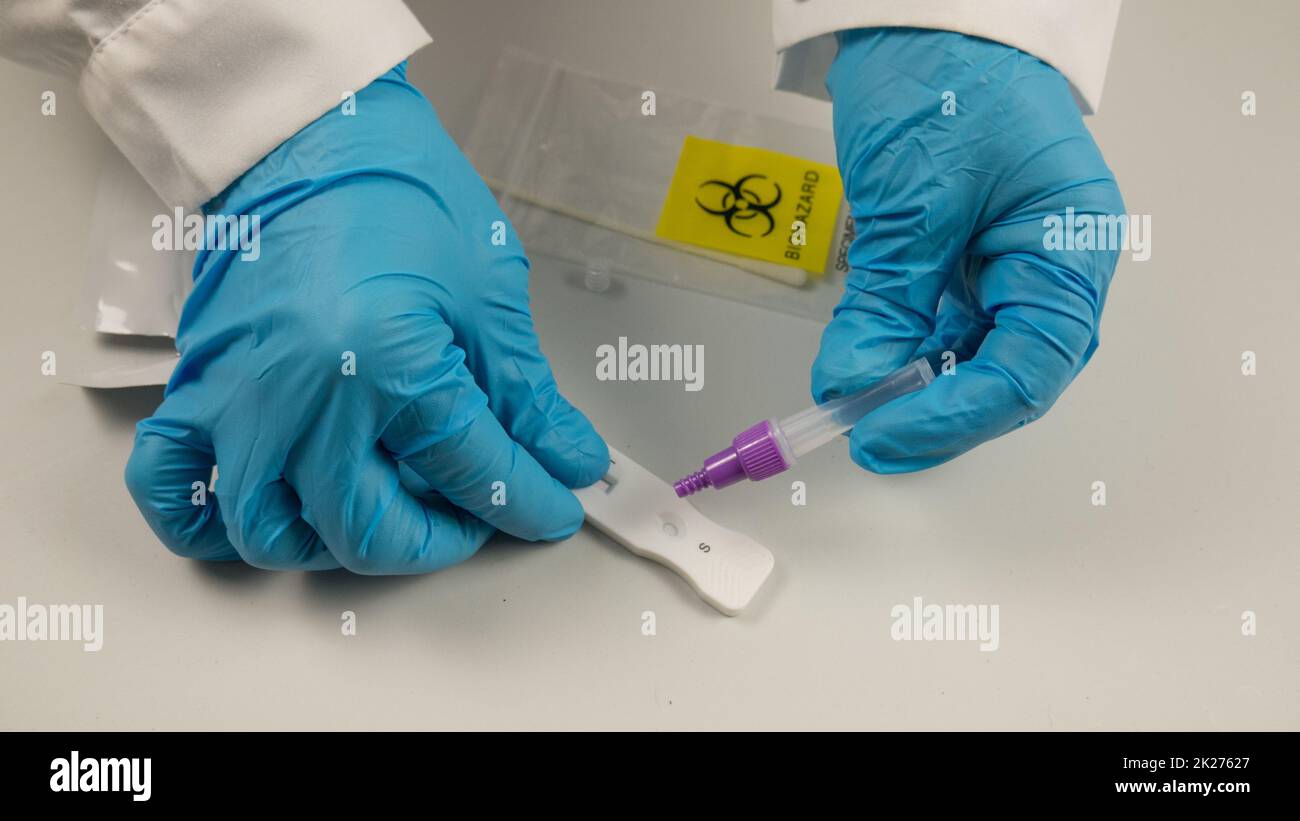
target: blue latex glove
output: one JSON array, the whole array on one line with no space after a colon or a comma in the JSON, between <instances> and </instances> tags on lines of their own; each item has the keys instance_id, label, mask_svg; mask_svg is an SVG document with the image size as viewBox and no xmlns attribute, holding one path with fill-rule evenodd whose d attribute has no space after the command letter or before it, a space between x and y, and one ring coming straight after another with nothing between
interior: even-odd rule
<instances>
[{"instance_id":1,"label":"blue latex glove","mask_svg":"<svg viewBox=\"0 0 1300 821\"><path fill-rule=\"evenodd\" d=\"M813 397L820 402L854 391L923 355L938 369L944 351L952 351L958 364L953 376L940 376L923 392L890 403L865 417L851 432L851 455L860 466L878 473L906 472L934 466L1042 416L1085 365L1097 346L1100 315L1119 251L1044 250L1046 215L1125 213L1117 185L1084 124L1066 80L1050 66L1011 47L950 32L909 29L866 29L841 33L839 52L826 82L832 97L838 161L857 228L845 294L825 332L812 375ZM955 93L956 115L943 116L944 92Z\"/></svg>"},{"instance_id":2,"label":"blue latex glove","mask_svg":"<svg viewBox=\"0 0 1300 821\"><path fill-rule=\"evenodd\" d=\"M433 570L468 558L497 529L528 540L565 539L581 525L584 511L568 488L591 484L607 469L609 452L586 418L560 395L534 332L528 304L528 261L495 200L399 66L357 94L355 116L332 110L278 147L205 207L207 213L260 215L260 259L247 260L237 251L199 253L194 290L182 313L177 340L181 357L157 414L140 423L126 474L128 487L152 529L169 548L183 556L220 560L240 558L257 567L283 569L347 568L363 574L415 573ZM220 468L215 497L194 506L192 483L206 481L214 460ZM356 375L344 373L353 355Z\"/></svg>"}]
</instances>

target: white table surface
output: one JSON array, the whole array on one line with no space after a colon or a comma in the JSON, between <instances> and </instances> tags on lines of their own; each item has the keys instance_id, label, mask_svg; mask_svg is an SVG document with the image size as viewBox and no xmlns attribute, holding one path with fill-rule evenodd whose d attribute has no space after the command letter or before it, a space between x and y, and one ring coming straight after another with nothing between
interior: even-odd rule
<instances>
[{"instance_id":1,"label":"white table surface","mask_svg":"<svg viewBox=\"0 0 1300 821\"><path fill-rule=\"evenodd\" d=\"M415 579L262 572L238 565L204 565L175 558L156 543L121 484L134 423L157 404L160 390L90 391L40 375L40 353L69 345L67 319L78 307L94 178L106 146L66 82L0 63L0 352L4 424L0 426L0 602L103 603L106 645L96 654L69 643L0 642L0 728L970 728L1081 729L1300 728L1300 537L1295 314L1300 298L1295 218L1299 6L1146 0L1124 4L1101 114L1089 121L1133 212L1153 215L1153 257L1119 264L1095 360L1045 419L934 471L884 478L856 469L843 448L824 448L789 476L808 483L808 506L791 506L789 481L776 480L699 497L702 511L770 546L778 568L749 611L735 620L717 615L674 576L586 528L566 543L535 547L499 536L463 566ZM808 367L820 339L818 324L632 279L598 295L574 286L570 270L538 259L532 288L537 325L562 387L615 445L667 479L685 472L755 417L792 412L808 402ZM448 2L412 3L436 39L413 60L412 72L458 140L467 136L477 95L506 42L567 63L800 121L829 124L829 106L771 91L770 21L764 2ZM705 345L705 390L693 394L672 383L608 383L595 380L595 347L618 338ZM889 608L912 601L1000 606L1000 649L985 654L970 642L893 642ZM58 92L58 116L39 117L41 90ZM1258 116L1240 116L1241 91L1258 94ZM1240 374L1242 351L1258 353L1258 376ZM340 635L341 612L357 613L357 636ZM1258 635L1242 636L1242 611L1257 614ZM1095 480L1107 482L1108 505L1090 503ZM642 635L641 613L655 611L657 635Z\"/></svg>"}]
</instances>

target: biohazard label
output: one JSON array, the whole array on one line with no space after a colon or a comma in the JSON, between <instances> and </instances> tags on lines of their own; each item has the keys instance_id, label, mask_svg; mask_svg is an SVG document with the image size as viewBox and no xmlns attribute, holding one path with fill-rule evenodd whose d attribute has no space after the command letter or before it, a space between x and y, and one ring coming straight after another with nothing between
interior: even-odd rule
<instances>
[{"instance_id":1,"label":"biohazard label","mask_svg":"<svg viewBox=\"0 0 1300 821\"><path fill-rule=\"evenodd\" d=\"M766 149L733 145L687 135L656 230L657 237L819 273L825 269L836 227L836 215L843 197L842 183L835 167Z\"/></svg>"}]
</instances>

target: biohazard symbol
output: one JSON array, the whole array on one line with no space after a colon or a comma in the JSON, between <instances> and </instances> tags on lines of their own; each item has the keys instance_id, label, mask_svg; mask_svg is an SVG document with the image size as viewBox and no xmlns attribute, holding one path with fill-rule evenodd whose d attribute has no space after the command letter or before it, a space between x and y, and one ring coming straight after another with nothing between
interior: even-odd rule
<instances>
[{"instance_id":1,"label":"biohazard symbol","mask_svg":"<svg viewBox=\"0 0 1300 821\"><path fill-rule=\"evenodd\" d=\"M767 229L757 236L766 236L774 230L775 222L770 212L781 200L782 192L778 183L770 182L776 194L769 202L764 202L750 181L768 179L764 174L750 174L742 177L732 185L721 180L709 180L701 184L697 191L696 204L707 213L721 217L729 230L737 235L748 238L754 237L755 233L748 233L741 229L753 225L750 221L761 218L767 221ZM721 198L711 205L701 201L700 196L707 189L715 189L708 192Z\"/></svg>"}]
</instances>

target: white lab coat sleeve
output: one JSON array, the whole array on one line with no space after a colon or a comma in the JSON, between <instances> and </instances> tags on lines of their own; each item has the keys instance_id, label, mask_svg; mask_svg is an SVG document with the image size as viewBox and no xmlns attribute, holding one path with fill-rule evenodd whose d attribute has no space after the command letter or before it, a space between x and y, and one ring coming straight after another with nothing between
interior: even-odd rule
<instances>
[{"instance_id":1,"label":"white lab coat sleeve","mask_svg":"<svg viewBox=\"0 0 1300 821\"><path fill-rule=\"evenodd\" d=\"M1034 55L1065 75L1083 112L1091 115L1099 107L1121 0L913 0L773 0L773 33L779 55L776 87L828 100L824 79L837 50L834 32L853 28L906 27L946 30L997 41Z\"/></svg>"},{"instance_id":2,"label":"white lab coat sleeve","mask_svg":"<svg viewBox=\"0 0 1300 821\"><path fill-rule=\"evenodd\" d=\"M217 194L283 141L431 41L428 34L401 0L30 0L6 0L0 4L0 56L76 78L83 103L105 132L168 205L194 209Z\"/></svg>"}]
</instances>

